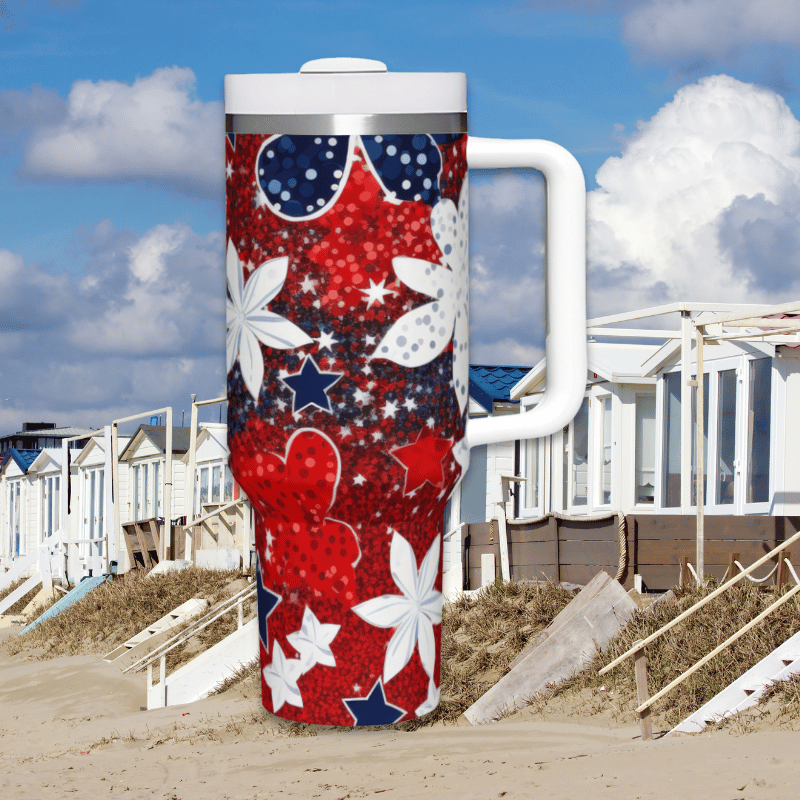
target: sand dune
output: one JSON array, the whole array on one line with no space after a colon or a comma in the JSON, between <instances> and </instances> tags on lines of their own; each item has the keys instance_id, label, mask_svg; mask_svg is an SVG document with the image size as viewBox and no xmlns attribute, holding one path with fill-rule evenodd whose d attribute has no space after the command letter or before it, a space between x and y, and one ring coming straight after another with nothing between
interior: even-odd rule
<instances>
[{"instance_id":1,"label":"sand dune","mask_svg":"<svg viewBox=\"0 0 800 800\"><path fill-rule=\"evenodd\" d=\"M4 798L72 798L76 796L213 800L248 798L355 798L376 795L401 798L607 798L772 798L796 798L800 792L800 762L797 758L798 733L770 728L744 735L732 735L735 729L641 742L637 723L618 724L607 713L581 717L562 703L542 714L526 709L501 722L474 728L468 725L437 726L416 731L315 729L302 736L261 708L259 697L247 686L189 705L146 712L144 675L125 675L96 656L77 656L37 662L28 651L12 657L0 649L0 795Z\"/></svg>"}]
</instances>

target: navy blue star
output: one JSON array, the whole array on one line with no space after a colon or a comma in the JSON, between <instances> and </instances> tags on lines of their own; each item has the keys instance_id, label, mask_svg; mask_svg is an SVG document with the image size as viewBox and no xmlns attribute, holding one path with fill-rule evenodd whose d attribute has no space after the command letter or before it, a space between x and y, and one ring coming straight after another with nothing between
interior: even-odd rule
<instances>
[{"instance_id":1,"label":"navy blue star","mask_svg":"<svg viewBox=\"0 0 800 800\"><path fill-rule=\"evenodd\" d=\"M353 717L357 726L390 724L396 722L405 715L406 711L397 706L387 703L380 678L378 679L367 698L358 698L342 699Z\"/></svg>"},{"instance_id":2,"label":"navy blue star","mask_svg":"<svg viewBox=\"0 0 800 800\"><path fill-rule=\"evenodd\" d=\"M320 409L332 412L331 404L326 392L345 373L324 372L320 371L312 356L308 356L299 372L281 379L294 392L293 403L293 412L299 411L310 405L317 405Z\"/></svg>"},{"instance_id":3,"label":"navy blue star","mask_svg":"<svg viewBox=\"0 0 800 800\"><path fill-rule=\"evenodd\" d=\"M257 590L257 600L259 636L267 652L269 652L268 636L267 629L267 619L281 600L281 596L267 589L263 583L260 562L260 554L257 558L256 570Z\"/></svg>"}]
</instances>

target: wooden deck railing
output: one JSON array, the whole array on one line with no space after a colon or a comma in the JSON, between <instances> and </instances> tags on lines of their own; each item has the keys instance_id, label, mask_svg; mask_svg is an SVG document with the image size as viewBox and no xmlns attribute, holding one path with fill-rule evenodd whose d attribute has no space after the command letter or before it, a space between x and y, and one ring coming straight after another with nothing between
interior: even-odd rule
<instances>
[{"instance_id":1,"label":"wooden deck railing","mask_svg":"<svg viewBox=\"0 0 800 800\"><path fill-rule=\"evenodd\" d=\"M637 708L641 724L643 740L651 738L650 708L652 704L675 688L687 678L785 602L800 591L800 583L794 587L715 649L697 662L656 694L650 697L646 677L646 646L705 605L766 562L784 550L794 542L800 539L800 532L798 532L759 559L747 568L730 578L715 590L703 598L652 634L641 640L636 641L631 648L599 671L599 675L605 674L631 656L636 656L637 695L639 704Z\"/></svg>"}]
</instances>

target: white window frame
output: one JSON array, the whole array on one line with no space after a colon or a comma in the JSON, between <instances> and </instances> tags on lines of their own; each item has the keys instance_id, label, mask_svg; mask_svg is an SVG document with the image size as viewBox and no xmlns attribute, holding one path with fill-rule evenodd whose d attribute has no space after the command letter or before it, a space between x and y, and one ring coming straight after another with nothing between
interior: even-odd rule
<instances>
[{"instance_id":1,"label":"white window frame","mask_svg":"<svg viewBox=\"0 0 800 800\"><path fill-rule=\"evenodd\" d=\"M617 488L614 477L616 449L615 408L614 395L608 391L599 391L590 397L589 412L589 462L588 467L591 490L591 507L600 510L611 510L616 500ZM610 458L608 467L609 487L609 502L603 502L603 478L605 470L604 458L606 445L605 440L605 424L604 405L608 401L610 413Z\"/></svg>"},{"instance_id":2,"label":"white window frame","mask_svg":"<svg viewBox=\"0 0 800 800\"><path fill-rule=\"evenodd\" d=\"M163 517L163 484L164 478L163 457L157 457L140 460L131 466L131 508L134 522L153 517L158 518Z\"/></svg>"},{"instance_id":3,"label":"white window frame","mask_svg":"<svg viewBox=\"0 0 800 800\"><path fill-rule=\"evenodd\" d=\"M40 494L40 506L41 522L39 529L40 543L60 528L60 474L44 474L39 477Z\"/></svg>"},{"instance_id":4,"label":"white window frame","mask_svg":"<svg viewBox=\"0 0 800 800\"><path fill-rule=\"evenodd\" d=\"M518 474L526 479L526 483L520 483L514 487L514 492L519 492L518 519L537 519L545 514L545 470L547 446L549 437L539 437L541 438L519 440L519 447L520 461ZM533 485L531 477L528 473L527 467L528 463L528 449L534 446L538 446L537 457L537 477L536 481L538 501L534 507L526 505L528 485Z\"/></svg>"},{"instance_id":5,"label":"white window frame","mask_svg":"<svg viewBox=\"0 0 800 800\"><path fill-rule=\"evenodd\" d=\"M653 512L658 505L659 489L659 466L661 454L659 443L660 439L658 424L658 412L659 394L655 385L651 390L647 391L642 388L637 388L632 391L633 401L632 409L630 466L631 482L631 507L637 512ZM637 439L637 405L640 398L652 398L654 403L653 432L654 437L653 446L654 457L653 468L653 501L649 503L642 503L637 501L636 467Z\"/></svg>"},{"instance_id":6,"label":"white window frame","mask_svg":"<svg viewBox=\"0 0 800 800\"><path fill-rule=\"evenodd\" d=\"M204 513L202 506L221 505L232 501L236 495L235 483L226 457L213 460L196 463L195 474L194 511L196 517ZM203 470L207 471L208 487L208 499L201 504L200 494L201 474ZM215 468L220 468L219 496L215 499L213 491L213 476ZM230 477L231 495L227 498L225 490L228 477Z\"/></svg>"},{"instance_id":7,"label":"white window frame","mask_svg":"<svg viewBox=\"0 0 800 800\"><path fill-rule=\"evenodd\" d=\"M20 477L7 480L8 491L6 498L7 523L6 538L9 549L8 554L10 559L27 556L27 545L25 531L25 503L24 478ZM15 545L15 521L19 539L18 553Z\"/></svg>"},{"instance_id":8,"label":"white window frame","mask_svg":"<svg viewBox=\"0 0 800 800\"><path fill-rule=\"evenodd\" d=\"M708 446L704 466L706 489L704 513L710 515L761 515L770 513L775 490L776 436L778 413L778 390L774 357L761 351L704 361L704 374L708 375L709 393ZM748 459L748 440L749 382L752 361L770 359L770 454L768 502L745 503ZM717 470L718 456L719 405L719 373L736 369L736 383L734 471L734 495L732 503L723 504L719 503ZM663 505L663 484L665 477L663 460L664 446L664 413L665 375L680 372L680 363L662 373L658 380L656 414L657 436L657 464L656 511L666 514L681 514L681 506L667 507ZM680 402L691 401L691 392L682 386ZM689 513L696 514L696 502L690 502ZM696 430L696 417L692 416L692 431ZM694 463L694 452L689 463Z\"/></svg>"},{"instance_id":9,"label":"white window frame","mask_svg":"<svg viewBox=\"0 0 800 800\"><path fill-rule=\"evenodd\" d=\"M105 517L105 471L103 465L82 468L81 507L81 518L83 525L83 530L80 538L84 540L80 546L80 552L83 557L104 556L105 536L107 528ZM92 477L94 477L94 491L92 494L91 487Z\"/></svg>"}]
</instances>

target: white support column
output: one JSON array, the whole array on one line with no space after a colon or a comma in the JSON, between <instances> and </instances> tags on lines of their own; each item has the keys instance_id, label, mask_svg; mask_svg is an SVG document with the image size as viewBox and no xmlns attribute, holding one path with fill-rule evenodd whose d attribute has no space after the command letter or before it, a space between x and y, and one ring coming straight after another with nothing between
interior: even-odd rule
<instances>
[{"instance_id":1,"label":"white support column","mask_svg":"<svg viewBox=\"0 0 800 800\"><path fill-rule=\"evenodd\" d=\"M104 572L109 572L111 560L117 560L116 538L111 531L113 530L113 498L114 494L113 481L113 461L111 425L106 425L103 430L104 452L103 487L103 507L100 511L104 518L105 558Z\"/></svg>"},{"instance_id":2,"label":"white support column","mask_svg":"<svg viewBox=\"0 0 800 800\"><path fill-rule=\"evenodd\" d=\"M121 528L119 470L119 451L118 428L116 422L111 424L111 475L113 499L113 534L114 550L118 557L118 573L120 574L132 568L133 564L122 564L123 560L127 560L127 548L124 554L121 548Z\"/></svg>"},{"instance_id":3,"label":"white support column","mask_svg":"<svg viewBox=\"0 0 800 800\"><path fill-rule=\"evenodd\" d=\"M196 480L195 476L196 464L197 431L198 415L198 405L196 401L196 395L192 395L192 405L190 417L190 434L189 457L186 471L185 486L185 500L184 513L186 517L187 526L195 517L194 511ZM195 546L189 547L190 536L192 544L201 537L200 528L189 528L185 529L184 557L189 556L189 560L193 560L190 554L196 550Z\"/></svg>"},{"instance_id":4,"label":"white support column","mask_svg":"<svg viewBox=\"0 0 800 800\"><path fill-rule=\"evenodd\" d=\"M681 437L681 480L680 505L682 514L690 514L691 500L691 395L690 384L692 372L691 355L692 326L690 312L681 311L681 407L680 427Z\"/></svg>"},{"instance_id":5,"label":"white support column","mask_svg":"<svg viewBox=\"0 0 800 800\"><path fill-rule=\"evenodd\" d=\"M696 440L697 486L696 551L697 579L698 585L704 585L704 469L704 403L703 328L698 326L696 330Z\"/></svg>"},{"instance_id":6,"label":"white support column","mask_svg":"<svg viewBox=\"0 0 800 800\"><path fill-rule=\"evenodd\" d=\"M173 478L172 452L173 448L173 416L171 407L166 407L166 453L164 499L164 526L161 545L160 559L166 559L166 551L171 539L172 498Z\"/></svg>"}]
</instances>

